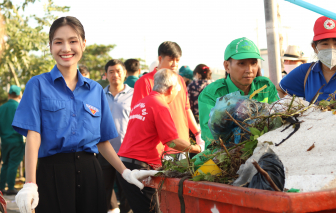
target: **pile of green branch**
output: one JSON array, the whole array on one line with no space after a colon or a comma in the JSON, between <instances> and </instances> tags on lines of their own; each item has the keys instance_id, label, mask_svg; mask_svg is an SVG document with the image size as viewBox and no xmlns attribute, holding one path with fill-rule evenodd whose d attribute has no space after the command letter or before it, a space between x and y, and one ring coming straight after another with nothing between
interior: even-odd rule
<instances>
[{"instance_id":1,"label":"pile of green branch","mask_svg":"<svg viewBox=\"0 0 336 213\"><path fill-rule=\"evenodd\" d=\"M289 104L285 104L283 111L271 113L271 108L269 115L266 115L251 117L242 122L237 121L233 117L229 115L230 119L238 125L243 130L241 134L242 142L233 145L229 147L225 147L222 140L216 141L214 140L208 148L208 149L191 159L187 158L180 161L178 160L176 155L170 155L171 160L162 160L162 167L157 175L173 178L180 178L188 176L192 181L206 181L230 184L236 179L238 178L237 172L242 164L251 156L258 143L258 138L265 133L281 126L285 123L285 119L293 116L298 117L311 107L317 106L313 104L316 100L319 94L318 92L317 94L312 102L307 106L298 102L294 105L295 96L293 96ZM220 174L212 175L209 173L206 174L199 170L199 176L192 176L201 165L197 165L197 159L201 159L203 163L211 158L221 170ZM336 109L336 104L335 97L331 97L328 103L323 101L319 103L319 107L330 108ZM246 122L252 119L254 120L253 124L247 124ZM271 121L276 123L276 125L270 125ZM233 136L228 139L233 141ZM189 152L185 154L189 157Z\"/></svg>"}]
</instances>

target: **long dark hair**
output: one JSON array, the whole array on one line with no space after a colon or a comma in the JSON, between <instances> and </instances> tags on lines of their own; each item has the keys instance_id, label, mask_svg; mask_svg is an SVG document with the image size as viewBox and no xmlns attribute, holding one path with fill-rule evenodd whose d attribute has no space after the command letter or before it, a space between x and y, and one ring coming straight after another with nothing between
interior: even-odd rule
<instances>
[{"instance_id":1,"label":"long dark hair","mask_svg":"<svg viewBox=\"0 0 336 213\"><path fill-rule=\"evenodd\" d=\"M201 64L197 65L193 72L195 76L197 72L199 74L201 75L201 79L206 79L208 80L212 78L212 72L208 66L204 64Z\"/></svg>"},{"instance_id":2,"label":"long dark hair","mask_svg":"<svg viewBox=\"0 0 336 213\"><path fill-rule=\"evenodd\" d=\"M84 28L80 21L76 18L71 16L65 16L67 17L62 17L55 20L51 26L50 28L49 35L49 41L51 46L54 35L57 29L63 26L67 26L67 25L73 28L79 37L84 41L85 39L85 33Z\"/></svg>"}]
</instances>

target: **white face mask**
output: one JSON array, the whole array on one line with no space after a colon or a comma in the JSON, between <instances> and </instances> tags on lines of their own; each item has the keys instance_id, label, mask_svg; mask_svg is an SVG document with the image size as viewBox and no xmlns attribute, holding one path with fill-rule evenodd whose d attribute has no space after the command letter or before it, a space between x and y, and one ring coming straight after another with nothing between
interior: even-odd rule
<instances>
[{"instance_id":1,"label":"white face mask","mask_svg":"<svg viewBox=\"0 0 336 213\"><path fill-rule=\"evenodd\" d=\"M317 56L319 60L331 70L335 65L336 67L336 49L325 49L319 50L316 48L318 51L318 52Z\"/></svg>"},{"instance_id":2,"label":"white face mask","mask_svg":"<svg viewBox=\"0 0 336 213\"><path fill-rule=\"evenodd\" d=\"M291 65L287 64L284 64L284 69L287 73L287 74L300 65L301 64L289 64Z\"/></svg>"}]
</instances>

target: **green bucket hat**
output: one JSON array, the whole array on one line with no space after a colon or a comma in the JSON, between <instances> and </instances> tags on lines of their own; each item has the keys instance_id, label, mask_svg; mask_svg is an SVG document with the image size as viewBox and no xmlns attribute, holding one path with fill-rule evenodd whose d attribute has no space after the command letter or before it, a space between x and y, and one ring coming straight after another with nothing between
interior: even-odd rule
<instances>
[{"instance_id":1,"label":"green bucket hat","mask_svg":"<svg viewBox=\"0 0 336 213\"><path fill-rule=\"evenodd\" d=\"M183 77L185 77L192 80L193 78L193 71L188 67L190 66L182 66L179 70L179 75Z\"/></svg>"},{"instance_id":2,"label":"green bucket hat","mask_svg":"<svg viewBox=\"0 0 336 213\"><path fill-rule=\"evenodd\" d=\"M18 96L19 95L20 95L21 88L15 85L13 85L10 87L9 94L14 94Z\"/></svg>"},{"instance_id":3,"label":"green bucket hat","mask_svg":"<svg viewBox=\"0 0 336 213\"><path fill-rule=\"evenodd\" d=\"M239 38L234 40L227 46L225 50L224 59L227 60L230 58L232 58L236 60L246 59L251 58L255 58L259 59L264 60L260 55L259 49L257 47L254 43L254 42L245 37L241 38Z\"/></svg>"}]
</instances>

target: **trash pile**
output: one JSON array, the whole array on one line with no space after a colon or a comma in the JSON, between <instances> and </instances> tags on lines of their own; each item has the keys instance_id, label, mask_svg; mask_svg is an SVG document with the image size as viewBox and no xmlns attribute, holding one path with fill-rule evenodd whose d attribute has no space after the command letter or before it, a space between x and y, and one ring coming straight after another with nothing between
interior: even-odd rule
<instances>
[{"instance_id":1,"label":"trash pile","mask_svg":"<svg viewBox=\"0 0 336 213\"><path fill-rule=\"evenodd\" d=\"M289 128L285 130L281 128L275 130L258 138L258 147L263 145L265 141L273 141L269 146L279 157L285 166L285 177L286 175L285 186L286 189L294 188L298 189L302 192L308 192L333 188L336 188L336 149L335 144L336 132L332 129L336 127L336 118L334 108L332 105L334 101L332 99L330 102L326 101L320 102L318 106L307 110L298 119L300 123L300 129L288 139L284 142L277 146L285 137L293 131L293 128Z\"/></svg>"},{"instance_id":2,"label":"trash pile","mask_svg":"<svg viewBox=\"0 0 336 213\"><path fill-rule=\"evenodd\" d=\"M336 123L335 109L336 105L335 97L331 96L330 100L322 101L317 105L313 104L317 99L318 93L312 102L308 103L300 98L288 96L272 104L261 103L248 96L241 96L239 92L235 92L217 99L216 105L210 113L209 127L215 139L208 149L192 158L187 158L180 161L173 154L171 160L163 160L160 176L181 178L186 176L195 181L209 181L253 188L277 191L298 191L305 192L336 187L336 173L333 169L336 163L335 158L336 146L333 146L333 138L336 138L336 132L331 129Z\"/></svg>"}]
</instances>

